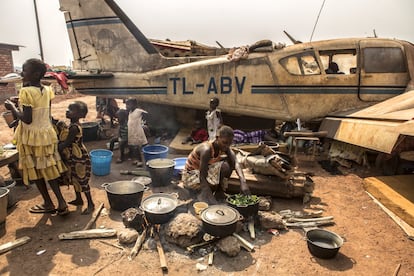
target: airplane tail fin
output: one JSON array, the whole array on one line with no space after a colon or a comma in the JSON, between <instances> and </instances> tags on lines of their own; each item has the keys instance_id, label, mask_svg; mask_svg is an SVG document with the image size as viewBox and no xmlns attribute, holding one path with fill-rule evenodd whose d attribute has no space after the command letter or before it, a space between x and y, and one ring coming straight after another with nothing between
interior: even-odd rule
<instances>
[{"instance_id":1,"label":"airplane tail fin","mask_svg":"<svg viewBox=\"0 0 414 276\"><path fill-rule=\"evenodd\" d=\"M113 0L60 0L60 10L64 12L69 36L74 58L73 68L77 70L93 70L117 72L143 72L160 68L165 67L162 57L157 50L151 43L141 32Z\"/></svg>"}]
</instances>

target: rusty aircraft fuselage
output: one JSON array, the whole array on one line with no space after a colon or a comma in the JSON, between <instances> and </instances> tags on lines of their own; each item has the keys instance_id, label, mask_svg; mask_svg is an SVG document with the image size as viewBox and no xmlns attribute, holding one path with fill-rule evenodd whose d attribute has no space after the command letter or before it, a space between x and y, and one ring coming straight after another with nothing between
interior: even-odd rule
<instances>
[{"instance_id":1,"label":"rusty aircraft fuselage","mask_svg":"<svg viewBox=\"0 0 414 276\"><path fill-rule=\"evenodd\" d=\"M302 43L284 47L277 47L273 43L264 47L248 47L249 53L239 60L229 55L209 56L164 57L139 30L113 0L60 0L61 10L65 11L66 23L75 61L73 67L77 74L71 77L70 82L81 93L98 96L119 98L136 97L138 101L206 110L210 98L219 97L221 111L237 114L290 121L299 118L304 121L321 119L326 116L372 105L405 92L412 84L414 73L414 45L408 42L392 39L370 38L351 38ZM337 63L339 71L331 72L331 65Z\"/></svg>"}]
</instances>

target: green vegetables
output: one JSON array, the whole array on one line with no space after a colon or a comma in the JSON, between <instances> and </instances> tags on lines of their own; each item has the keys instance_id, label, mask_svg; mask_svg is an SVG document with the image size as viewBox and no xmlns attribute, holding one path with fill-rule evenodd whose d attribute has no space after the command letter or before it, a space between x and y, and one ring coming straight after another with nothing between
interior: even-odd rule
<instances>
[{"instance_id":1,"label":"green vegetables","mask_svg":"<svg viewBox=\"0 0 414 276\"><path fill-rule=\"evenodd\" d=\"M244 206L256 204L259 200L259 197L255 195L250 195L236 194L232 196L231 196L227 199L229 203L230 203L236 206Z\"/></svg>"}]
</instances>

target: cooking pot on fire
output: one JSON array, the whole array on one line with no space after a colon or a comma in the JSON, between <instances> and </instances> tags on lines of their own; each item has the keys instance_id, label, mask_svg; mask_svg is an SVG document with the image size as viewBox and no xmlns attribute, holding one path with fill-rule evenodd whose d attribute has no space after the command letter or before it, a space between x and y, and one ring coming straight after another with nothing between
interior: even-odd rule
<instances>
[{"instance_id":1,"label":"cooking pot on fire","mask_svg":"<svg viewBox=\"0 0 414 276\"><path fill-rule=\"evenodd\" d=\"M141 204L141 209L144 210L146 218L150 224L163 224L169 221L174 215L176 209L178 205L178 195L174 194L160 193L154 193L143 200Z\"/></svg>"},{"instance_id":2,"label":"cooking pot on fire","mask_svg":"<svg viewBox=\"0 0 414 276\"><path fill-rule=\"evenodd\" d=\"M203 224L203 228L205 232L216 237L225 237L231 235L236 231L237 227L237 223L243 219L243 218L237 210L229 206L225 205L212 205L203 210L200 216Z\"/></svg>"},{"instance_id":3,"label":"cooking pot on fire","mask_svg":"<svg viewBox=\"0 0 414 276\"><path fill-rule=\"evenodd\" d=\"M252 217L250 216L255 216L258 214L259 206L259 198L256 196L249 196L237 194L236 195L232 195L227 197L226 200L227 204L231 207L235 209L245 218ZM250 198L250 200L245 200L245 202L238 201L238 199L243 197L244 198Z\"/></svg>"}]
</instances>

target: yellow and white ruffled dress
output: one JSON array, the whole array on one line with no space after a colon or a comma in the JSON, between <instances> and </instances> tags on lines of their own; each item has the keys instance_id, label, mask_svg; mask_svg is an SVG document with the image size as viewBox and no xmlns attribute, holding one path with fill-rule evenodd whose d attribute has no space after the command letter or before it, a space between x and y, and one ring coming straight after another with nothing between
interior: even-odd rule
<instances>
[{"instance_id":1,"label":"yellow and white ruffled dress","mask_svg":"<svg viewBox=\"0 0 414 276\"><path fill-rule=\"evenodd\" d=\"M28 185L30 181L39 179L52 180L61 176L67 169L62 161L58 151L58 139L50 118L50 102L54 97L54 93L51 87L45 86L42 89L32 86L21 88L19 95L19 105L22 109L24 105L32 107L32 124L27 124L21 121L15 131L14 138L16 142L19 155L19 167L22 171L22 175L24 184Z\"/></svg>"}]
</instances>

